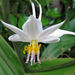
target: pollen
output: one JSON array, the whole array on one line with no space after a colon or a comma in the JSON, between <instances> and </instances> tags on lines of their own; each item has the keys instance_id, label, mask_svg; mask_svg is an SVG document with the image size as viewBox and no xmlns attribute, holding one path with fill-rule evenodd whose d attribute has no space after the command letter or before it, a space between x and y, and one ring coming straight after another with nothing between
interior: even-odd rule
<instances>
[{"instance_id":1,"label":"pollen","mask_svg":"<svg viewBox=\"0 0 75 75\"><path fill-rule=\"evenodd\" d=\"M35 53L36 56L37 54L40 50L41 46L41 44L38 44L36 40L32 41L31 41L30 45L24 47L24 49L23 53L26 54L26 51L29 55L32 51L33 52Z\"/></svg>"}]
</instances>

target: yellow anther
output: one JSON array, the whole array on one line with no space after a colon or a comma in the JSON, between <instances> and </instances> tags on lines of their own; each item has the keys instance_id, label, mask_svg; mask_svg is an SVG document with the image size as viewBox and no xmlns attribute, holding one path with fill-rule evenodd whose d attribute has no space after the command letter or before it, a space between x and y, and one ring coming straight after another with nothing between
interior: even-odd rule
<instances>
[{"instance_id":1,"label":"yellow anther","mask_svg":"<svg viewBox=\"0 0 75 75\"><path fill-rule=\"evenodd\" d=\"M25 46L24 49L23 53L25 54L27 50L27 46Z\"/></svg>"},{"instance_id":2,"label":"yellow anther","mask_svg":"<svg viewBox=\"0 0 75 75\"><path fill-rule=\"evenodd\" d=\"M23 50L23 54L26 54L25 50L24 52Z\"/></svg>"},{"instance_id":3,"label":"yellow anther","mask_svg":"<svg viewBox=\"0 0 75 75\"><path fill-rule=\"evenodd\" d=\"M33 52L36 54L40 51L41 43L39 46L36 40L33 41L31 41L31 45L25 46L24 49L23 53L25 54L27 50L27 52L29 55L30 53Z\"/></svg>"},{"instance_id":4,"label":"yellow anther","mask_svg":"<svg viewBox=\"0 0 75 75\"><path fill-rule=\"evenodd\" d=\"M31 46L29 44L27 48L29 50L31 50Z\"/></svg>"},{"instance_id":5,"label":"yellow anther","mask_svg":"<svg viewBox=\"0 0 75 75\"><path fill-rule=\"evenodd\" d=\"M30 54L31 50L31 46L29 44L27 50L28 48L28 54Z\"/></svg>"},{"instance_id":6,"label":"yellow anther","mask_svg":"<svg viewBox=\"0 0 75 75\"><path fill-rule=\"evenodd\" d=\"M24 48L25 51L29 49L28 48L26 45Z\"/></svg>"},{"instance_id":7,"label":"yellow anther","mask_svg":"<svg viewBox=\"0 0 75 75\"><path fill-rule=\"evenodd\" d=\"M25 46L24 49L23 53L26 54L27 49L28 51L28 46Z\"/></svg>"},{"instance_id":8,"label":"yellow anther","mask_svg":"<svg viewBox=\"0 0 75 75\"><path fill-rule=\"evenodd\" d=\"M35 44L32 45L32 50L36 55L39 51L41 46L41 44L39 45L35 43Z\"/></svg>"},{"instance_id":9,"label":"yellow anther","mask_svg":"<svg viewBox=\"0 0 75 75\"><path fill-rule=\"evenodd\" d=\"M41 43L38 47L39 51L41 47Z\"/></svg>"}]
</instances>

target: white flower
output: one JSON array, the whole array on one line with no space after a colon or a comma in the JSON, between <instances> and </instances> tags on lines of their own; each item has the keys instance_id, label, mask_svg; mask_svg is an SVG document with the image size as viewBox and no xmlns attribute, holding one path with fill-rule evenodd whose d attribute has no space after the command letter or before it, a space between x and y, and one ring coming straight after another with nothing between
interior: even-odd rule
<instances>
[{"instance_id":1,"label":"white flower","mask_svg":"<svg viewBox=\"0 0 75 75\"><path fill-rule=\"evenodd\" d=\"M28 63L30 55L31 53L31 66L33 61L35 64L35 53L37 56L37 60L40 64L39 56L40 54L40 50L39 50L41 46L42 45L38 45L38 42L47 43L54 43L59 41L61 36L65 35L63 34L68 34L75 35L75 33L73 32L68 31L59 29L62 25L63 25L64 21L60 23L47 28L48 29L43 30L42 23L41 22L42 12L42 8L38 1L36 0L35 0L38 4L40 9L40 13L38 18L36 18L35 9L34 3L31 1L32 7L33 15L29 16L28 20L23 24L22 29L22 30L14 26L15 25L8 24L1 20L2 23L8 28L15 33L17 33L13 35L8 38L10 41L14 41L15 42L19 41L26 42L30 42L30 43L29 47L28 45L26 50L26 47L25 48L26 51L28 49L28 53L29 51L27 58L26 63Z\"/></svg>"}]
</instances>

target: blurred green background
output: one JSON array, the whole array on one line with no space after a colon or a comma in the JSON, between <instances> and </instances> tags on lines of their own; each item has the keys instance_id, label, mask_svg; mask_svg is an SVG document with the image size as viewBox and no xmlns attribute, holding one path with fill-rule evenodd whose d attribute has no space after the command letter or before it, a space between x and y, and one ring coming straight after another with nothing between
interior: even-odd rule
<instances>
[{"instance_id":1,"label":"blurred green background","mask_svg":"<svg viewBox=\"0 0 75 75\"><path fill-rule=\"evenodd\" d=\"M23 50L24 46L28 44L29 43L16 42L18 43L12 42L11 43L8 39L9 36L13 34L13 32L11 31L3 25L0 22L0 75L43 75L41 74L48 75L74 75L75 71L75 36L67 35L62 36L60 42L51 44L42 44L41 51L40 60L41 58L42 63L40 64L37 63L32 66L30 66L30 63L26 64L25 65L26 55L23 54ZM65 24L60 28L66 30L67 30L75 32L75 0L38 0L42 6L43 11L42 18L42 24L44 29L55 24L59 23L64 20L66 19L66 20ZM22 29L22 26L27 19L32 13L31 5L29 0L0 0L0 19L1 19L6 22L16 26L17 27L21 29ZM37 15L38 17L39 12L39 8L35 1L33 0L34 3L36 7Z\"/></svg>"}]
</instances>

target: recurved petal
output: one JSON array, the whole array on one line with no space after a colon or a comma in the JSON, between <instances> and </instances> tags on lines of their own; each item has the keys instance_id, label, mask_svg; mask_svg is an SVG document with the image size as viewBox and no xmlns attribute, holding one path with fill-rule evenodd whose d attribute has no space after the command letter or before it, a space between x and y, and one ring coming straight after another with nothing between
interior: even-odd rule
<instances>
[{"instance_id":1,"label":"recurved petal","mask_svg":"<svg viewBox=\"0 0 75 75\"><path fill-rule=\"evenodd\" d=\"M3 24L12 31L19 35L20 36L25 39L29 37L29 35L28 35L20 29L10 24L6 23L3 21L1 21L2 23Z\"/></svg>"},{"instance_id":2,"label":"recurved petal","mask_svg":"<svg viewBox=\"0 0 75 75\"><path fill-rule=\"evenodd\" d=\"M49 36L52 36L60 37L66 34L73 35L75 35L75 33L73 32L68 31L59 29L58 29Z\"/></svg>"},{"instance_id":3,"label":"recurved petal","mask_svg":"<svg viewBox=\"0 0 75 75\"><path fill-rule=\"evenodd\" d=\"M28 33L31 37L31 38L35 39L36 38L38 34L42 32L42 26L41 21L37 19L33 16L31 15L26 22L27 23L24 23L23 27L22 27L24 31Z\"/></svg>"},{"instance_id":4,"label":"recurved petal","mask_svg":"<svg viewBox=\"0 0 75 75\"><path fill-rule=\"evenodd\" d=\"M49 35L59 28L59 27L63 25L65 21L64 21L60 23L47 28L48 29L43 30L43 32L39 34L39 37L44 37Z\"/></svg>"},{"instance_id":5,"label":"recurved petal","mask_svg":"<svg viewBox=\"0 0 75 75\"><path fill-rule=\"evenodd\" d=\"M44 43L54 43L59 42L60 38L53 36L49 36L47 37L41 38L37 41Z\"/></svg>"},{"instance_id":6,"label":"recurved petal","mask_svg":"<svg viewBox=\"0 0 75 75\"><path fill-rule=\"evenodd\" d=\"M17 41L26 42L30 42L30 41L26 39L26 40L22 38L17 34L15 34L13 35L8 38L10 40L8 41L19 42Z\"/></svg>"}]
</instances>

